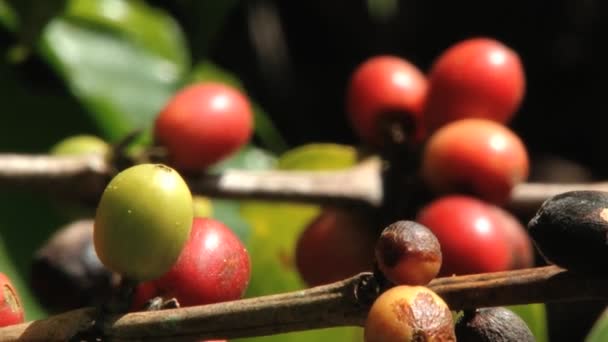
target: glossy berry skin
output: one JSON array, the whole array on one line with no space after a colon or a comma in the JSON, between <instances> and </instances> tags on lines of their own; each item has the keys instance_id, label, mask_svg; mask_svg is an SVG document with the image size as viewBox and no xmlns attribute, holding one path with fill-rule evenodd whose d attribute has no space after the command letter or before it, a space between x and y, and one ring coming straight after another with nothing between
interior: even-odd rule
<instances>
[{"instance_id":1,"label":"glossy berry skin","mask_svg":"<svg viewBox=\"0 0 608 342\"><path fill-rule=\"evenodd\" d=\"M138 309L148 300L156 296L160 296L167 300L175 297L181 306L190 306L221 302L238 299L242 297L249 283L251 272L251 266L249 254L239 238L225 224L213 219L196 217L193 222L190 237L178 260L169 271L160 278L141 284L137 290L134 307Z\"/></svg>"},{"instance_id":2,"label":"glossy berry skin","mask_svg":"<svg viewBox=\"0 0 608 342\"><path fill-rule=\"evenodd\" d=\"M365 219L347 211L336 209L325 209L316 219L309 224L301 234L297 242L295 256L296 266L304 282L310 286L315 286L325 284L344 279L362 272L372 270L376 236L373 228Z\"/></svg>"},{"instance_id":3,"label":"glossy berry skin","mask_svg":"<svg viewBox=\"0 0 608 342\"><path fill-rule=\"evenodd\" d=\"M24 312L23 307L15 289L10 280L4 273L0 273L0 327L4 327L10 325L22 323L24 320Z\"/></svg>"},{"instance_id":4,"label":"glossy berry skin","mask_svg":"<svg viewBox=\"0 0 608 342\"><path fill-rule=\"evenodd\" d=\"M526 149L521 139L505 126L492 121L480 119L465 119L450 123L434 133L426 144L423 154L421 170L422 176L427 185L436 193L458 193L473 194L484 200L499 204L503 204L508 201L513 187L527 178L529 170L529 162Z\"/></svg>"},{"instance_id":5,"label":"glossy berry skin","mask_svg":"<svg viewBox=\"0 0 608 342\"><path fill-rule=\"evenodd\" d=\"M425 125L431 132L445 124L463 118L484 118L504 123L509 121L521 104L525 90L525 76L522 63L517 53L500 42L489 38L474 38L457 43L446 50L436 59L429 73L429 91L423 114Z\"/></svg>"},{"instance_id":6,"label":"glossy berry skin","mask_svg":"<svg viewBox=\"0 0 608 342\"><path fill-rule=\"evenodd\" d=\"M534 247L530 236L527 232L527 229L521 224L519 220L510 213L499 207L491 205L490 208L496 218L499 225L506 232L512 247L512 254L513 260L510 269L518 269L534 267L535 265Z\"/></svg>"},{"instance_id":7,"label":"glossy berry skin","mask_svg":"<svg viewBox=\"0 0 608 342\"><path fill-rule=\"evenodd\" d=\"M439 241L430 230L422 225L412 221L397 221L384 229L376 243L375 254L378 267L387 279L396 285L426 285L437 275L441 267L442 257Z\"/></svg>"},{"instance_id":8,"label":"glossy berry skin","mask_svg":"<svg viewBox=\"0 0 608 342\"><path fill-rule=\"evenodd\" d=\"M427 81L425 75L414 65L400 57L384 55L370 58L357 67L350 79L347 94L347 110L351 124L360 138L367 143L376 146L383 146L389 137L383 130L383 126L390 120L401 121L411 130L409 138L415 141L420 140L422 135L422 127L420 127L420 117L427 92Z\"/></svg>"},{"instance_id":9,"label":"glossy berry skin","mask_svg":"<svg viewBox=\"0 0 608 342\"><path fill-rule=\"evenodd\" d=\"M97 208L94 226L94 240L95 250L101 261L108 268L127 277L140 281L154 279L166 273L178 258L189 236L193 218L193 206L191 192L183 179L173 168L160 164L140 164L122 171L111 180L104 191Z\"/></svg>"},{"instance_id":10,"label":"glossy berry skin","mask_svg":"<svg viewBox=\"0 0 608 342\"><path fill-rule=\"evenodd\" d=\"M414 286L400 285L389 289L381 294L374 302L368 313L364 328L364 342L414 342L418 341L437 342L456 342L451 312L446 303L436 294L428 288L421 286Z\"/></svg>"},{"instance_id":11,"label":"glossy berry skin","mask_svg":"<svg viewBox=\"0 0 608 342\"><path fill-rule=\"evenodd\" d=\"M490 205L475 198L467 196L454 195L442 197L430 203L419 211L416 221L430 229L435 235L439 241L443 257L443 261L439 276L445 276L504 271L509 270L513 263L511 240L502 225L504 221L495 215Z\"/></svg>"},{"instance_id":12,"label":"glossy berry skin","mask_svg":"<svg viewBox=\"0 0 608 342\"><path fill-rule=\"evenodd\" d=\"M167 148L172 166L182 171L196 172L202 170L228 156L244 145L249 140L252 133L253 121L253 114L251 106L247 98L238 90L229 86L218 83L199 83L187 87L178 92L166 105L156 119L154 133L158 142Z\"/></svg>"}]
</instances>

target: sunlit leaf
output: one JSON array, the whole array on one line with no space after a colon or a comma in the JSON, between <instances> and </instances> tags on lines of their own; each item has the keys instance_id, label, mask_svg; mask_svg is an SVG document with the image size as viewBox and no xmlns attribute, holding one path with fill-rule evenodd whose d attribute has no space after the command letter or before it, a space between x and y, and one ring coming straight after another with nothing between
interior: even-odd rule
<instances>
[{"instance_id":1,"label":"sunlit leaf","mask_svg":"<svg viewBox=\"0 0 608 342\"><path fill-rule=\"evenodd\" d=\"M545 305L541 303L537 303L533 304L522 305L512 306L507 307L520 316L526 323L534 335L537 342L545 342L549 341L548 337L548 333L546 309Z\"/></svg>"},{"instance_id":2,"label":"sunlit leaf","mask_svg":"<svg viewBox=\"0 0 608 342\"><path fill-rule=\"evenodd\" d=\"M175 90L188 68L187 51L181 31L169 16L138 1L112 0L108 1L72 0L66 15L51 22L44 31L41 52L50 64L66 81L71 90L85 105L105 136L111 140L116 140L135 129L149 126L155 116Z\"/></svg>"}]
</instances>

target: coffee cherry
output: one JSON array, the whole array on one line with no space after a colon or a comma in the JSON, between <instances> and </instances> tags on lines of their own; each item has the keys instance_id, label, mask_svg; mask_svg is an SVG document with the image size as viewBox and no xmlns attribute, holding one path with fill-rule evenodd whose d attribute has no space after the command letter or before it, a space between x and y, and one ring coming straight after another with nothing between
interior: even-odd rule
<instances>
[{"instance_id":1,"label":"coffee cherry","mask_svg":"<svg viewBox=\"0 0 608 342\"><path fill-rule=\"evenodd\" d=\"M176 298L181 306L190 306L221 302L238 299L242 297L249 283L251 272L251 266L248 252L237 236L226 226L217 220L206 218L195 218L192 227L189 239L178 260L168 272L158 279L142 283L137 290L135 308L140 308L144 302L156 296L166 299Z\"/></svg>"},{"instance_id":2,"label":"coffee cherry","mask_svg":"<svg viewBox=\"0 0 608 342\"><path fill-rule=\"evenodd\" d=\"M511 130L500 124L491 121L479 119L466 119L453 122L443 127L433 134L425 147L421 168L422 176L429 187L437 193L452 193L457 192L476 195L482 199L498 204L504 204L509 198L513 187L526 179L528 172L528 157L524 144Z\"/></svg>"},{"instance_id":3,"label":"coffee cherry","mask_svg":"<svg viewBox=\"0 0 608 342\"><path fill-rule=\"evenodd\" d=\"M91 135L75 135L67 138L59 142L50 149L51 154L56 155L77 155L95 153L105 155L109 154L111 151L110 145L106 142L98 137Z\"/></svg>"},{"instance_id":4,"label":"coffee cherry","mask_svg":"<svg viewBox=\"0 0 608 342\"><path fill-rule=\"evenodd\" d=\"M247 98L239 91L229 86L217 83L199 83L185 88L178 92L168 103L156 118L154 134L158 142L167 148L172 165L181 170L194 172L202 170L228 156L244 145L249 139L252 133L253 117L251 106Z\"/></svg>"},{"instance_id":5,"label":"coffee cherry","mask_svg":"<svg viewBox=\"0 0 608 342\"><path fill-rule=\"evenodd\" d=\"M31 268L30 285L40 303L48 310L55 312L61 312L82 307L99 305L109 299L118 279L101 263L96 254L93 243L93 220L83 219L71 223L59 229L44 245L35 255Z\"/></svg>"},{"instance_id":6,"label":"coffee cherry","mask_svg":"<svg viewBox=\"0 0 608 342\"><path fill-rule=\"evenodd\" d=\"M596 191L573 191L557 195L545 201L528 225L528 231L532 237L538 249L547 261L575 271L606 274L608 267L608 193Z\"/></svg>"},{"instance_id":7,"label":"coffee cherry","mask_svg":"<svg viewBox=\"0 0 608 342\"><path fill-rule=\"evenodd\" d=\"M455 195L440 198L430 203L419 211L416 221L430 229L439 241L443 258L440 275L444 276L503 271L510 269L513 262L512 251L512 246L509 236L501 226L505 222L494 214L492 207L486 203L472 197Z\"/></svg>"},{"instance_id":8,"label":"coffee cherry","mask_svg":"<svg viewBox=\"0 0 608 342\"><path fill-rule=\"evenodd\" d=\"M376 235L372 226L365 218L353 213L339 209L327 208L315 220L308 225L299 237L296 247L295 258L297 268L303 280L310 286L315 286L329 283L353 276L361 272L372 270Z\"/></svg>"},{"instance_id":9,"label":"coffee cherry","mask_svg":"<svg viewBox=\"0 0 608 342\"><path fill-rule=\"evenodd\" d=\"M350 80L347 95L347 111L351 123L359 137L370 145L381 146L391 139L388 135L391 124L398 124L406 130L407 138L413 141L419 140L422 136L422 128L420 124L420 117L427 90L427 80L423 73L415 66L406 60L393 56L377 56L369 59L356 68Z\"/></svg>"},{"instance_id":10,"label":"coffee cherry","mask_svg":"<svg viewBox=\"0 0 608 342\"><path fill-rule=\"evenodd\" d=\"M378 266L386 278L395 284L420 285L426 285L437 275L440 269L442 257L439 242L432 232L427 228L413 221L398 221L385 228L376 244L375 253Z\"/></svg>"},{"instance_id":11,"label":"coffee cherry","mask_svg":"<svg viewBox=\"0 0 608 342\"><path fill-rule=\"evenodd\" d=\"M365 342L413 342L417 341L438 342L456 341L453 325L452 315L447 305L441 298L428 288L420 286L410 286L402 285L391 288L380 295L373 304L368 314L364 329Z\"/></svg>"},{"instance_id":12,"label":"coffee cherry","mask_svg":"<svg viewBox=\"0 0 608 342\"><path fill-rule=\"evenodd\" d=\"M138 280L147 280L157 278L167 272L177 259L189 236L193 218L193 206L191 193L186 183L176 171L162 164L140 164L122 171L112 179L104 191L97 209L94 227L94 239L95 249L102 263L108 268L125 276Z\"/></svg>"},{"instance_id":13,"label":"coffee cherry","mask_svg":"<svg viewBox=\"0 0 608 342\"><path fill-rule=\"evenodd\" d=\"M498 41L488 38L475 38L460 42L450 47L436 59L429 73L429 89L423 116L426 128L431 132L452 121L465 118L483 118L503 123L508 122L520 105L524 95L525 87L525 77L522 63L517 53Z\"/></svg>"},{"instance_id":14,"label":"coffee cherry","mask_svg":"<svg viewBox=\"0 0 608 342\"><path fill-rule=\"evenodd\" d=\"M20 300L15 289L10 280L6 275L0 272L0 327L2 327L22 323L24 320L24 311Z\"/></svg>"},{"instance_id":15,"label":"coffee cherry","mask_svg":"<svg viewBox=\"0 0 608 342\"><path fill-rule=\"evenodd\" d=\"M512 263L509 269L519 269L533 267L535 264L534 249L532 241L526 229L517 218L502 208L490 205L490 209L496 218L497 220L497 226L502 228L505 232L511 244L512 253Z\"/></svg>"},{"instance_id":16,"label":"coffee cherry","mask_svg":"<svg viewBox=\"0 0 608 342\"><path fill-rule=\"evenodd\" d=\"M193 209L195 217L211 217L213 213L213 206L211 200L208 198L203 196L193 195Z\"/></svg>"},{"instance_id":17,"label":"coffee cherry","mask_svg":"<svg viewBox=\"0 0 608 342\"><path fill-rule=\"evenodd\" d=\"M511 311L503 307L494 307L478 309L472 312L466 312L462 319L456 325L456 335L459 342L535 342L534 336L525 322L517 315Z\"/></svg>"}]
</instances>

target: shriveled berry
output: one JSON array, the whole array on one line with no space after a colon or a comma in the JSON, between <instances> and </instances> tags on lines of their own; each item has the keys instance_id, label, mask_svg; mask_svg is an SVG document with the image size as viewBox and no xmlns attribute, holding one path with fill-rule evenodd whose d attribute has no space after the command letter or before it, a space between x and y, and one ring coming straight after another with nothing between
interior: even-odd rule
<instances>
[{"instance_id":1,"label":"shriveled berry","mask_svg":"<svg viewBox=\"0 0 608 342\"><path fill-rule=\"evenodd\" d=\"M127 277L139 280L149 280L159 277L168 271L178 258L189 236L193 218L193 206L191 193L187 185L180 175L170 167L160 164L140 164L124 170L113 178L105 189L98 206L95 219L94 232L95 249L101 261L106 267Z\"/></svg>"},{"instance_id":2,"label":"shriveled berry","mask_svg":"<svg viewBox=\"0 0 608 342\"><path fill-rule=\"evenodd\" d=\"M9 278L4 274L0 272L0 327L22 323L24 320L24 310L18 295Z\"/></svg>"},{"instance_id":3,"label":"shriveled berry","mask_svg":"<svg viewBox=\"0 0 608 342\"><path fill-rule=\"evenodd\" d=\"M528 225L528 230L541 254L550 262L566 268L578 271L597 273L608 273L608 193L596 191L573 191L557 195L545 201Z\"/></svg>"},{"instance_id":4,"label":"shriveled berry","mask_svg":"<svg viewBox=\"0 0 608 342\"><path fill-rule=\"evenodd\" d=\"M419 285L427 285L438 273L441 266L442 256L439 242L433 233L427 228L422 225L412 221L398 221L385 228L376 244L375 253L378 266L386 278L396 284Z\"/></svg>"},{"instance_id":5,"label":"shriveled berry","mask_svg":"<svg viewBox=\"0 0 608 342\"><path fill-rule=\"evenodd\" d=\"M478 309L472 312L466 312L462 319L456 325L456 335L459 342L535 342L534 336L525 322L517 315L507 308L500 307Z\"/></svg>"},{"instance_id":6,"label":"shriveled berry","mask_svg":"<svg viewBox=\"0 0 608 342\"><path fill-rule=\"evenodd\" d=\"M445 342L456 341L451 312L446 303L436 294L428 288L420 286L414 286L400 285L387 290L376 299L369 312L364 327L364 334L365 342L414 342L418 341L435 342Z\"/></svg>"}]
</instances>

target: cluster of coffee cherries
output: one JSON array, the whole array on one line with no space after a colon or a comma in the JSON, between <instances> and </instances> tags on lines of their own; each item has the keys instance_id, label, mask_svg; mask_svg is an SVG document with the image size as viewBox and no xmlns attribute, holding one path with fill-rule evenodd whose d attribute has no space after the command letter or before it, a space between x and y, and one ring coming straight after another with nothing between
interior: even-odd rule
<instances>
[{"instance_id":1,"label":"cluster of coffee cherries","mask_svg":"<svg viewBox=\"0 0 608 342\"><path fill-rule=\"evenodd\" d=\"M154 137L157 145L163 148L164 163L144 162L126 168L115 175L107 185L92 217L84 217L81 208L68 207L79 219L58 230L36 254L32 266L30 284L42 304L51 312L59 312L89 305L102 305L108 302L125 281L137 283L128 310L133 311L200 305L238 299L243 296L251 277L251 262L247 250L236 234L225 224L210 217L212 210L209 199L192 194L182 175L204 172L208 167L228 157L248 142L252 133L253 114L249 100L235 87L209 82L190 85L177 92L159 113L154 124ZM81 155L91 153L104 155L111 161L115 152L105 141L96 137L83 135L68 138L53 147L50 152L55 155Z\"/></svg>"},{"instance_id":2,"label":"cluster of coffee cherries","mask_svg":"<svg viewBox=\"0 0 608 342\"><path fill-rule=\"evenodd\" d=\"M529 165L528 155L524 143L507 125L521 105L525 90L525 76L522 63L517 53L503 43L491 38L473 38L456 43L440 54L426 75L410 61L396 56L375 56L363 62L352 73L346 93L346 110L354 131L368 147L386 156L389 163L400 164L399 158L407 159L409 164L400 177L408 177L410 173L425 190L425 201L413 203L414 209L403 216L394 216L391 220L411 219L421 227L426 227L438 241L441 251L433 259L433 266L407 261L400 269L409 271L409 276L395 277L383 258L383 254L396 252L384 243L385 230L378 241L377 219L365 213L327 207L302 233L296 246L296 263L303 279L311 286L328 283L379 267L383 274L394 284L424 285L434 277L503 271L534 266L534 250L529 235L517 218L503 208L509 201L513 188L527 178ZM418 290L396 287L386 293L394 299L379 300L370 313L366 335L367 341L410 341L412 337L387 338L385 334L393 334L386 322L398 322L381 317L375 324L375 312L386 311L386 315L410 315L417 312L413 307L409 313L374 308L392 303L399 298L410 305ZM441 303L437 296L429 295L427 302ZM403 250L416 249L412 244Z\"/></svg>"}]
</instances>

